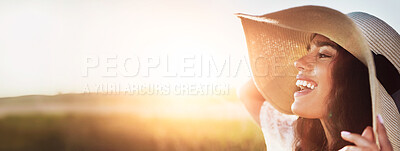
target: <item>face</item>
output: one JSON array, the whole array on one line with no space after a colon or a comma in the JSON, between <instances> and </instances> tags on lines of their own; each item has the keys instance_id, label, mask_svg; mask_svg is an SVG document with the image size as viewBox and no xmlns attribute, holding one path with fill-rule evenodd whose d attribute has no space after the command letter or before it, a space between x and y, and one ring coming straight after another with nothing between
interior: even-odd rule
<instances>
[{"instance_id":1,"label":"face","mask_svg":"<svg viewBox=\"0 0 400 151\"><path fill-rule=\"evenodd\" d=\"M326 117L327 113L327 107L329 96L332 86L332 79L331 75L335 58L337 57L337 51L338 45L332 41L325 37L321 35L316 35L313 39L308 47L308 54L304 56L295 62L295 66L299 71L296 77L297 79L296 85L298 86L300 90L294 93L294 102L291 107L292 112L300 117L309 118L321 118Z\"/></svg>"}]
</instances>

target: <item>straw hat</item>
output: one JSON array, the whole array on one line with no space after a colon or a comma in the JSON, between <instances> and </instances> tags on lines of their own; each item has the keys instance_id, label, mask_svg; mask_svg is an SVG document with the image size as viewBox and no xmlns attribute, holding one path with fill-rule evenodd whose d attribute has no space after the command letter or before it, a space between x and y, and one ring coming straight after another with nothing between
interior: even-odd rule
<instances>
[{"instance_id":1,"label":"straw hat","mask_svg":"<svg viewBox=\"0 0 400 151\"><path fill-rule=\"evenodd\" d=\"M392 98L378 80L376 76L374 58L371 50L378 54L382 54L400 71L399 55L400 45L400 36L388 25L382 21L370 15L363 13L353 13L348 16L338 11L326 7L316 6L302 6L288 9L260 16L256 16L243 14L236 14L241 19L245 34L248 48L248 52L253 78L259 91L267 101L278 110L283 113L292 114L291 105L294 102L293 93L297 90L295 77L298 71L293 65L294 61L307 54L306 46L310 42L311 36L315 33L321 34L340 45L368 67L371 95L373 110L373 117L380 113L383 117L388 136L395 150L400 150L400 115ZM392 39L389 43L387 38ZM375 128L375 117L373 123ZM369 23L371 19L373 23Z\"/></svg>"}]
</instances>

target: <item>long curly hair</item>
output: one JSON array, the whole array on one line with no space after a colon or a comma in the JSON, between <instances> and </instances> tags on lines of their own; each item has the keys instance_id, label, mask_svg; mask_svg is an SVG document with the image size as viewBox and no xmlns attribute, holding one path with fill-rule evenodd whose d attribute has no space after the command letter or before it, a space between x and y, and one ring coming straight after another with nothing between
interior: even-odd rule
<instances>
[{"instance_id":1,"label":"long curly hair","mask_svg":"<svg viewBox=\"0 0 400 151\"><path fill-rule=\"evenodd\" d=\"M328 150L338 150L347 145L351 144L341 138L340 132L343 130L361 134L366 127L372 125L372 108L368 69L365 65L346 50L338 45L337 56L333 61L332 82L333 83L328 102L328 111L326 119L326 130L334 140L334 144L328 144L324 129L319 119L310 119L299 117L294 123L295 138L294 143L294 147L296 151Z\"/></svg>"}]
</instances>

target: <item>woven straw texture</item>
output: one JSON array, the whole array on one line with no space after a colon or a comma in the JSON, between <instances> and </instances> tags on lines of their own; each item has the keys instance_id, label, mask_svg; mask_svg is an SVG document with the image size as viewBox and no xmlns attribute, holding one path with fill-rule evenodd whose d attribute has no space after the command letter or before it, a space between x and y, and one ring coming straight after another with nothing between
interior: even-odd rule
<instances>
[{"instance_id":1,"label":"woven straw texture","mask_svg":"<svg viewBox=\"0 0 400 151\"><path fill-rule=\"evenodd\" d=\"M370 49L377 54L381 54L384 56L396 67L397 71L400 71L400 35L392 28L388 24L376 17L366 13L360 12L354 12L347 15L356 23L363 33L369 44ZM379 99L382 100L386 100L377 102L374 109L376 113L381 113L385 122L385 126L387 129L390 140L395 150L400 150L400 125L399 112L396 108L392 107L395 106L394 102L390 96L380 84Z\"/></svg>"}]
</instances>

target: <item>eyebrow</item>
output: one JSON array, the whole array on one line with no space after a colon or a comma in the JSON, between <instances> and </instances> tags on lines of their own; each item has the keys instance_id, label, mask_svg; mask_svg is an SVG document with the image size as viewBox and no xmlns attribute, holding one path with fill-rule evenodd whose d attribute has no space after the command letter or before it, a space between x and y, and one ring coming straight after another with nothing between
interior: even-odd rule
<instances>
[{"instance_id":1,"label":"eyebrow","mask_svg":"<svg viewBox=\"0 0 400 151\"><path fill-rule=\"evenodd\" d=\"M338 50L338 45L334 43L325 41L315 41L317 42L313 42L317 47L328 46L329 46L337 50ZM308 44L306 48L308 49L306 50L310 50L310 44Z\"/></svg>"}]
</instances>

